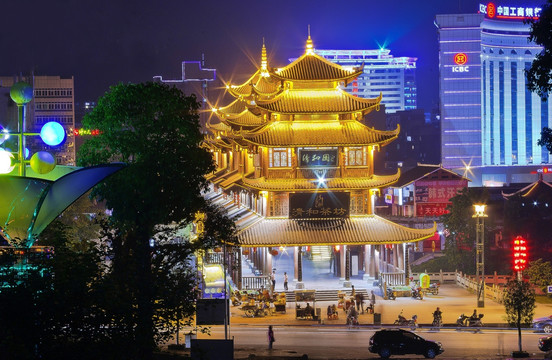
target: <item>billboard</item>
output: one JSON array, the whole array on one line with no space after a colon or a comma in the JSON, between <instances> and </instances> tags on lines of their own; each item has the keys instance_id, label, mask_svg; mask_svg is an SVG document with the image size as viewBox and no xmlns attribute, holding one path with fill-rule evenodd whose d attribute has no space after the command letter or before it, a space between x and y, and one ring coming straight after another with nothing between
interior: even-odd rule
<instances>
[{"instance_id":1,"label":"billboard","mask_svg":"<svg viewBox=\"0 0 552 360\"><path fill-rule=\"evenodd\" d=\"M345 218L349 217L350 194L343 192L330 192L326 193L289 193L289 219L312 219L335 218Z\"/></svg>"}]
</instances>

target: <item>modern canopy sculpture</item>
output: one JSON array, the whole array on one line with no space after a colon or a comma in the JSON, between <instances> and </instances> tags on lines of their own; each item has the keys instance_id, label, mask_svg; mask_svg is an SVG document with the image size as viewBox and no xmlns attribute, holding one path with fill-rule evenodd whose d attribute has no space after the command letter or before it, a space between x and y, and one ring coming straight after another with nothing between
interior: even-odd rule
<instances>
[{"instance_id":1,"label":"modern canopy sculpture","mask_svg":"<svg viewBox=\"0 0 552 360\"><path fill-rule=\"evenodd\" d=\"M26 177L0 175L0 236L13 246L19 248L31 248L39 234L58 216L68 207L87 191L107 177L122 169L126 165L118 163L82 168L65 175L55 181Z\"/></svg>"}]
</instances>

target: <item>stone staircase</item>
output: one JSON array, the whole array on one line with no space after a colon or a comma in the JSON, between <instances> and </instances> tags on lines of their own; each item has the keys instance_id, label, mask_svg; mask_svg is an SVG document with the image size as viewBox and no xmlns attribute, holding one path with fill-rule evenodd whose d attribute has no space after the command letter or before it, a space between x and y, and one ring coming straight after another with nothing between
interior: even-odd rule
<instances>
[{"instance_id":1,"label":"stone staircase","mask_svg":"<svg viewBox=\"0 0 552 360\"><path fill-rule=\"evenodd\" d=\"M312 246L311 251L312 260L313 262L322 261L326 261L331 259L331 247L327 246Z\"/></svg>"},{"instance_id":2,"label":"stone staircase","mask_svg":"<svg viewBox=\"0 0 552 360\"><path fill-rule=\"evenodd\" d=\"M331 290L316 290L315 296L316 302L325 301L332 301L337 302L338 298L338 291L344 291L348 295L350 295L351 289L349 288L343 288L343 290L339 290L335 289ZM295 296L294 291L285 291L286 297L286 302L295 302ZM359 289L355 288L355 293L362 293L364 296L364 302L367 303L369 298L368 294L367 289L363 288L364 289Z\"/></svg>"}]
</instances>

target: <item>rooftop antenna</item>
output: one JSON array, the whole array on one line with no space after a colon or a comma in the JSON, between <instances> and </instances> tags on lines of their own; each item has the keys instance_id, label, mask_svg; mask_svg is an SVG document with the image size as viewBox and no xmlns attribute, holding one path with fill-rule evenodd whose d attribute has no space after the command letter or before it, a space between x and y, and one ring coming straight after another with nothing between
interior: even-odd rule
<instances>
[{"instance_id":1,"label":"rooftop antenna","mask_svg":"<svg viewBox=\"0 0 552 360\"><path fill-rule=\"evenodd\" d=\"M308 35L309 39L311 35L310 32L310 24L308 24Z\"/></svg>"}]
</instances>

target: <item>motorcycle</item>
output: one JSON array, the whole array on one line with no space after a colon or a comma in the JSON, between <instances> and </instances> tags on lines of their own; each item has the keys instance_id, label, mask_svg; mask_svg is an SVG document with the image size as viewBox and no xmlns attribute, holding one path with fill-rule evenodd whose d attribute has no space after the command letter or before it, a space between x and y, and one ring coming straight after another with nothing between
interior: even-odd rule
<instances>
[{"instance_id":1,"label":"motorcycle","mask_svg":"<svg viewBox=\"0 0 552 360\"><path fill-rule=\"evenodd\" d=\"M423 294L420 287L413 287L411 291L411 294L412 298L417 299L423 300Z\"/></svg>"},{"instance_id":2,"label":"motorcycle","mask_svg":"<svg viewBox=\"0 0 552 360\"><path fill-rule=\"evenodd\" d=\"M394 300L396 299L396 295L394 291L390 288L387 288L387 298L390 300Z\"/></svg>"},{"instance_id":3,"label":"motorcycle","mask_svg":"<svg viewBox=\"0 0 552 360\"><path fill-rule=\"evenodd\" d=\"M356 316L348 315L347 317L346 324L349 325L359 325L358 318L358 316Z\"/></svg>"},{"instance_id":4,"label":"motorcycle","mask_svg":"<svg viewBox=\"0 0 552 360\"><path fill-rule=\"evenodd\" d=\"M401 313L398 316L398 320L395 320L394 325L398 325L399 327L403 326L405 327L409 327L413 330L417 328L418 324L417 323L417 315L413 315L411 319L407 319L402 315L403 311L401 309Z\"/></svg>"},{"instance_id":5,"label":"motorcycle","mask_svg":"<svg viewBox=\"0 0 552 360\"><path fill-rule=\"evenodd\" d=\"M485 314L480 314L476 317L469 317L463 314L461 314L458 318L456 323L457 327L482 327L483 325L481 320L484 315Z\"/></svg>"},{"instance_id":6,"label":"motorcycle","mask_svg":"<svg viewBox=\"0 0 552 360\"><path fill-rule=\"evenodd\" d=\"M438 283L431 283L429 287L426 290L427 293L434 295L438 295L440 284Z\"/></svg>"},{"instance_id":7,"label":"motorcycle","mask_svg":"<svg viewBox=\"0 0 552 360\"><path fill-rule=\"evenodd\" d=\"M434 328L440 328L442 325L442 315L440 314L435 314L434 312L433 316L433 320L432 325Z\"/></svg>"}]
</instances>

